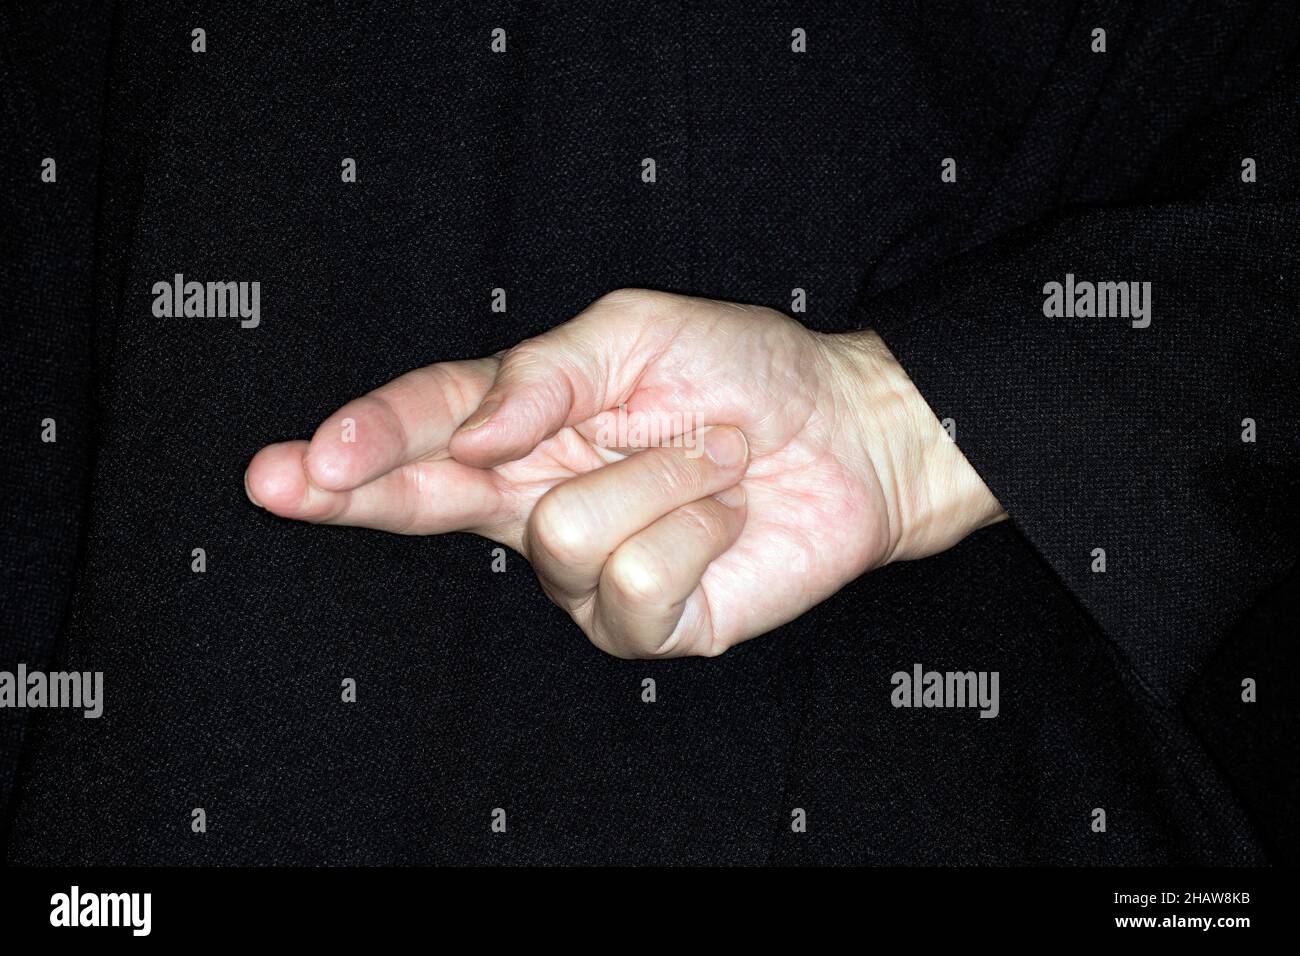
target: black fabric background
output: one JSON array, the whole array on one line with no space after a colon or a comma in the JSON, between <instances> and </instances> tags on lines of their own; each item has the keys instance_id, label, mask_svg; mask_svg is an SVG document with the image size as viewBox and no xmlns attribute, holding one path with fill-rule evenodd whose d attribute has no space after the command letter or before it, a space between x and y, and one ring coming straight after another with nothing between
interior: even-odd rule
<instances>
[{"instance_id":1,"label":"black fabric background","mask_svg":"<svg viewBox=\"0 0 1300 956\"><path fill-rule=\"evenodd\" d=\"M163 3L18 5L3 11L6 299L3 664L105 671L106 716L5 711L3 737L8 861L20 863L831 862L1251 863L1296 860L1296 588L1296 52L1300 18L1290 4L964 4L461 4L335 3L303 11L242 3L195 11ZM246 502L239 475L263 443L303 436L341 403L419 364L492 352L563 321L602 293L623 286L664 288L788 309L792 287L808 289L807 325L827 332L876 325L1013 517L937 557L872 573L793 623L714 660L637 663L604 657L548 602L521 557L493 575L489 542L467 536L419 539L277 521ZM1153 328L1043 321L1041 285L1066 273L1156 282ZM1001 716L891 708L889 674L912 666L1001 672ZM175 274L262 282L262 324L153 318L149 287ZM1260 443L1240 445L1240 418L1260 420ZM38 183L43 156L59 159L58 186ZM1113 570L1088 574L1089 551L1102 545ZM58 445L37 441L45 414L59 420ZM1240 183L1241 156L1259 159L1260 182ZM1107 27L1109 53L1088 52L1091 27ZM942 157L959 159L958 183L938 182ZM492 27L508 29L509 53L488 52ZM1260 680L1260 703L1240 703L1244 676ZM808 30L809 53L789 53L792 27ZM357 158L358 183L339 182L341 157ZM341 678L358 680L358 703L339 703ZM207 574L189 572L191 548L207 549ZM490 312L492 288L508 290L509 313ZM808 810L808 833L790 832L791 808ZM207 30L208 53L189 52L193 26ZM190 832L191 808L206 808L209 832ZM492 808L507 809L508 833L489 831ZM641 183L642 157L655 157L659 182ZM1096 806L1107 808L1108 833L1088 829ZM640 702L645 676L658 683L657 703Z\"/></svg>"}]
</instances>

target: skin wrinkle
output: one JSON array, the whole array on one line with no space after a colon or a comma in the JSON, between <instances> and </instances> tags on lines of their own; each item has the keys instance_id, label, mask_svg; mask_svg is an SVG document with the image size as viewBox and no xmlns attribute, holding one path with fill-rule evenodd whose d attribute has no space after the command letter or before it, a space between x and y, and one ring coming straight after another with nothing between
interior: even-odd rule
<instances>
[{"instance_id":1,"label":"skin wrinkle","mask_svg":"<svg viewBox=\"0 0 1300 956\"><path fill-rule=\"evenodd\" d=\"M844 398L844 389L849 388L861 391L869 381L871 375L856 367L855 372L845 375L838 364L832 361L828 365L829 398L836 410L844 413L832 416L834 433L846 427L840 423L842 418L859 421L859 431L864 436L861 444L850 441L832 443L837 460L850 462L855 469L866 467L892 475L896 472L892 467L880 468L864 448L874 431L863 414L866 402ZM887 519L886 532L888 547L884 564L893 561L902 533L900 525L901 520L887 495L879 495ZM833 356L839 341L822 338L818 342L824 345L828 354ZM898 482L890 477L895 496L899 494ZM859 355L871 359L869 350L858 348ZM850 449L858 451L857 456L844 449L846 445Z\"/></svg>"},{"instance_id":2,"label":"skin wrinkle","mask_svg":"<svg viewBox=\"0 0 1300 956\"><path fill-rule=\"evenodd\" d=\"M375 401L380 407L384 414L383 416L394 430L401 448L410 449L412 445L410 435L390 401L383 393L376 393L373 397Z\"/></svg>"},{"instance_id":3,"label":"skin wrinkle","mask_svg":"<svg viewBox=\"0 0 1300 956\"><path fill-rule=\"evenodd\" d=\"M680 322L674 327L672 336L665 337L653 351L652 359L646 361L642 370L628 387L617 395L612 403L607 401L603 410L607 410L627 403L636 392L649 370L662 361L669 350L676 335L680 330ZM643 346L647 333L647 329L643 327L638 333L633 349L634 353L641 350L637 346ZM615 380L622 377L620 368L620 373ZM605 392L609 392L607 383Z\"/></svg>"}]
</instances>

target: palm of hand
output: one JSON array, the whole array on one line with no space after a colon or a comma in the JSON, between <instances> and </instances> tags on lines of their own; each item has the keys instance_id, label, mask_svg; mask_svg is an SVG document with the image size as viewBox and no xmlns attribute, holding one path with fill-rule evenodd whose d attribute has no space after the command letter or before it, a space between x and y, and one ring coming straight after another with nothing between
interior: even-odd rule
<instances>
[{"instance_id":1,"label":"palm of hand","mask_svg":"<svg viewBox=\"0 0 1300 956\"><path fill-rule=\"evenodd\" d=\"M751 461L742 481L748 496L746 523L737 542L711 564L701 581L719 644L724 647L793 619L888 557L890 532L884 494L874 470L852 443L837 440L850 425L840 419L833 398L808 349L816 348L804 330L778 314L762 310L779 327L765 335L752 330L753 317L719 316L716 325L694 328L671 343L662 359L643 370L625 404L625 422L647 415L660 421L737 425L750 441ZM538 500L557 484L605 465L615 454L606 449L617 432L600 416L560 430L524 457L495 467L496 483L512 516L504 540L527 555L526 522Z\"/></svg>"}]
</instances>

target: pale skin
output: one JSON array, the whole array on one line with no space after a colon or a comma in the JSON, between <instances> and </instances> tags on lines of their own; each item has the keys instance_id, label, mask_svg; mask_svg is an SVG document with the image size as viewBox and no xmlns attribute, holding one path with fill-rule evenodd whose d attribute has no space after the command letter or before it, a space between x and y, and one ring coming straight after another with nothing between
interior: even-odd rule
<instances>
[{"instance_id":1,"label":"pale skin","mask_svg":"<svg viewBox=\"0 0 1300 956\"><path fill-rule=\"evenodd\" d=\"M571 321L491 358L434 364L408 373L337 410L306 440L269 445L255 455L244 477L251 501L282 518L414 534L470 531L513 548L530 560L547 594L568 613L596 646L622 658L713 656L797 617L863 573L895 561L934 555L1006 515L875 332L821 335L770 309L643 290L619 290L598 300Z\"/></svg>"}]
</instances>

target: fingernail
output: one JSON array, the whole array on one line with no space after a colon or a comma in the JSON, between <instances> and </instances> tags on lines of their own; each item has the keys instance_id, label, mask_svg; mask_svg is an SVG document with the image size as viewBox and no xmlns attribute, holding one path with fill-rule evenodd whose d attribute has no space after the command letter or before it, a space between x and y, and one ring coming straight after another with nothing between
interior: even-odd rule
<instances>
[{"instance_id":1,"label":"fingernail","mask_svg":"<svg viewBox=\"0 0 1300 956\"><path fill-rule=\"evenodd\" d=\"M746 439L739 429L731 427L712 428L705 434L702 441L706 454L717 466L726 468L734 466L745 460L748 448Z\"/></svg>"},{"instance_id":2,"label":"fingernail","mask_svg":"<svg viewBox=\"0 0 1300 956\"><path fill-rule=\"evenodd\" d=\"M460 426L459 431L469 431L480 427L488 421L501 404L500 399L487 399L482 403L473 415Z\"/></svg>"},{"instance_id":3,"label":"fingernail","mask_svg":"<svg viewBox=\"0 0 1300 956\"><path fill-rule=\"evenodd\" d=\"M726 506L733 509L738 509L744 506L747 499L747 495L742 485L737 484L714 495L713 497Z\"/></svg>"},{"instance_id":4,"label":"fingernail","mask_svg":"<svg viewBox=\"0 0 1300 956\"><path fill-rule=\"evenodd\" d=\"M245 472L243 479L245 493L249 501L257 507L262 508L263 506L254 497L249 486L248 481L247 472Z\"/></svg>"}]
</instances>

